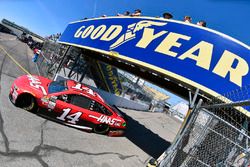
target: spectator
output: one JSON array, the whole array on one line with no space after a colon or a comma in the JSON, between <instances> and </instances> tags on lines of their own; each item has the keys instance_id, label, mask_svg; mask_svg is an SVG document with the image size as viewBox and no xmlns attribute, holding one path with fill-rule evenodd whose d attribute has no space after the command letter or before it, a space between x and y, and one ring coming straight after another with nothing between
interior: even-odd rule
<instances>
[{"instance_id":1,"label":"spectator","mask_svg":"<svg viewBox=\"0 0 250 167\"><path fill-rule=\"evenodd\" d=\"M123 14L118 13L117 16L129 16L130 14L130 12L129 11L125 11L127 12L123 12L125 13Z\"/></svg>"},{"instance_id":2,"label":"spectator","mask_svg":"<svg viewBox=\"0 0 250 167\"><path fill-rule=\"evenodd\" d=\"M202 20L198 22L197 21L197 25L204 27L206 27L206 22Z\"/></svg>"},{"instance_id":3,"label":"spectator","mask_svg":"<svg viewBox=\"0 0 250 167\"><path fill-rule=\"evenodd\" d=\"M61 33L57 33L56 36L57 41L61 36Z\"/></svg>"},{"instance_id":4,"label":"spectator","mask_svg":"<svg viewBox=\"0 0 250 167\"><path fill-rule=\"evenodd\" d=\"M124 16L129 16L130 14L129 10L128 12L127 10L124 14Z\"/></svg>"},{"instance_id":5,"label":"spectator","mask_svg":"<svg viewBox=\"0 0 250 167\"><path fill-rule=\"evenodd\" d=\"M173 15L169 13L163 13L163 18L166 19L172 19L173 17Z\"/></svg>"},{"instance_id":6,"label":"spectator","mask_svg":"<svg viewBox=\"0 0 250 167\"><path fill-rule=\"evenodd\" d=\"M131 14L131 16L141 16L141 10L140 9L136 9L134 13Z\"/></svg>"},{"instance_id":7,"label":"spectator","mask_svg":"<svg viewBox=\"0 0 250 167\"><path fill-rule=\"evenodd\" d=\"M55 42L61 37L61 33L56 33L58 34L53 34L48 37L46 37L46 39L51 40Z\"/></svg>"},{"instance_id":8,"label":"spectator","mask_svg":"<svg viewBox=\"0 0 250 167\"><path fill-rule=\"evenodd\" d=\"M32 59L33 62L36 62L41 51L42 50L40 50L37 48L35 48L34 51L34 55Z\"/></svg>"},{"instance_id":9,"label":"spectator","mask_svg":"<svg viewBox=\"0 0 250 167\"><path fill-rule=\"evenodd\" d=\"M189 16L185 16L184 18L184 22L191 23L192 22L192 18Z\"/></svg>"}]
</instances>

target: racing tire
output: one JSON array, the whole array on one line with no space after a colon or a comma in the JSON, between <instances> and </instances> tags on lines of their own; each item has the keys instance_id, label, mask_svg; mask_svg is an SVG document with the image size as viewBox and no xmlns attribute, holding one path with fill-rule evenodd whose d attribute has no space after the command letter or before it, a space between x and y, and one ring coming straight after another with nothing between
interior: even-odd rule
<instances>
[{"instance_id":1,"label":"racing tire","mask_svg":"<svg viewBox=\"0 0 250 167\"><path fill-rule=\"evenodd\" d=\"M19 107L31 112L36 113L37 109L37 106L35 98L32 95L28 94L23 94L25 95L21 95L17 100L16 105Z\"/></svg>"},{"instance_id":2,"label":"racing tire","mask_svg":"<svg viewBox=\"0 0 250 167\"><path fill-rule=\"evenodd\" d=\"M107 134L109 130L109 125L105 124L100 124L96 125L96 126L93 130L95 133L100 134Z\"/></svg>"}]
</instances>

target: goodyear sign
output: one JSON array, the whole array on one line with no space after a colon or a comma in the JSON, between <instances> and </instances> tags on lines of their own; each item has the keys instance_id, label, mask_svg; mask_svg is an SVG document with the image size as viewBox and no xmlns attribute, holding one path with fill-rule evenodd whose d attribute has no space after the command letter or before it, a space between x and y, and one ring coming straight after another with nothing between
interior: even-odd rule
<instances>
[{"instance_id":1,"label":"goodyear sign","mask_svg":"<svg viewBox=\"0 0 250 167\"><path fill-rule=\"evenodd\" d=\"M60 39L61 43L68 44L94 50L106 54L113 56L117 56L121 59L135 63L165 74L190 85L198 88L214 96L222 95L232 90L237 89L250 84L249 63L250 65L250 54L249 47L232 38L221 33L194 25L176 21L152 18L144 17L137 18L127 17L123 18L117 17L110 18L94 19L70 23ZM120 54L111 54L117 52Z\"/></svg>"},{"instance_id":2,"label":"goodyear sign","mask_svg":"<svg viewBox=\"0 0 250 167\"><path fill-rule=\"evenodd\" d=\"M118 72L116 68L108 64L104 63L100 61L97 61L98 65L104 79L103 79L105 83L109 90L109 92L111 92L117 95L121 95L122 93L122 87L119 77Z\"/></svg>"}]
</instances>

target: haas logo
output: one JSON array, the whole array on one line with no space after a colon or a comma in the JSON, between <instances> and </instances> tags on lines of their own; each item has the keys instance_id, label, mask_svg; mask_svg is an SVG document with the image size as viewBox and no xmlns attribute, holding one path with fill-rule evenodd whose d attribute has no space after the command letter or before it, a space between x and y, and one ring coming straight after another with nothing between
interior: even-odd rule
<instances>
[{"instance_id":1,"label":"haas logo","mask_svg":"<svg viewBox=\"0 0 250 167\"><path fill-rule=\"evenodd\" d=\"M125 34L121 35L119 39L110 46L110 49L113 49L135 38L136 38L136 32L137 32L147 27L154 26L163 26L167 24L167 23L162 22L148 21L141 21L137 23L135 23L128 25L128 28Z\"/></svg>"}]
</instances>

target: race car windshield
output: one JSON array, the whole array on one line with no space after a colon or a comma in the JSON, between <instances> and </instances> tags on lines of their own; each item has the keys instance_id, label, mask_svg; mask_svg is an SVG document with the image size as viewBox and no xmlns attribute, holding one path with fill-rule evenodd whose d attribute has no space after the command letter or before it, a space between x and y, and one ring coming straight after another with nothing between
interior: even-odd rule
<instances>
[{"instance_id":1,"label":"race car windshield","mask_svg":"<svg viewBox=\"0 0 250 167\"><path fill-rule=\"evenodd\" d=\"M61 92L62 91L67 90L67 88L66 81L55 81L51 82L48 88L48 92L51 93Z\"/></svg>"}]
</instances>

